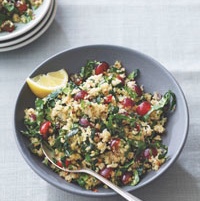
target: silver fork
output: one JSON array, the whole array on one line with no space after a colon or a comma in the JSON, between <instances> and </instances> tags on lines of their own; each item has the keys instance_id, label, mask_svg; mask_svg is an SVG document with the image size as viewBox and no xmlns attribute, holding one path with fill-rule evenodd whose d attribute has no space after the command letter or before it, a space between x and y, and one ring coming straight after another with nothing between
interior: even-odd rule
<instances>
[{"instance_id":1,"label":"silver fork","mask_svg":"<svg viewBox=\"0 0 200 201\"><path fill-rule=\"evenodd\" d=\"M44 154L50 162L58 168L64 171L75 173L86 173L90 175L91 175L99 180L103 183L105 184L127 200L130 201L142 201L142 200L134 196L128 192L117 186L102 176L90 169L85 169L87 168L75 170L71 170L58 166L55 162L54 164L53 158L55 158L54 156L54 152L53 152L43 143L41 143L41 147Z\"/></svg>"}]
</instances>

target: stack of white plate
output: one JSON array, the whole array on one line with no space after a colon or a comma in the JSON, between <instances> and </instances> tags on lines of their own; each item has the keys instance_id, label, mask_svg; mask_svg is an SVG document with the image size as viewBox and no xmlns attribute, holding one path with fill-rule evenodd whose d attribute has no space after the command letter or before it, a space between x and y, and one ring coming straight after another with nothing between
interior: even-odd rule
<instances>
[{"instance_id":1,"label":"stack of white plate","mask_svg":"<svg viewBox=\"0 0 200 201\"><path fill-rule=\"evenodd\" d=\"M17 24L17 29L10 33L6 32L0 32L0 52L3 52L13 50L24 46L32 42L42 35L49 27L52 23L54 19L56 13L57 3L56 5L56 0L43 0L43 4L41 5L35 10L34 15L35 15L35 19L26 24Z\"/></svg>"}]
</instances>

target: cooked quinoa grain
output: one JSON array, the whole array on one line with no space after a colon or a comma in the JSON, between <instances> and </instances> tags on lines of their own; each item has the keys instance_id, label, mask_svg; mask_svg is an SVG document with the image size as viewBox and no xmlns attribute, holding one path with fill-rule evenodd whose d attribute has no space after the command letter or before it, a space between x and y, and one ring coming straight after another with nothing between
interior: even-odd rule
<instances>
[{"instance_id":1,"label":"cooked quinoa grain","mask_svg":"<svg viewBox=\"0 0 200 201\"><path fill-rule=\"evenodd\" d=\"M42 99L37 98L35 102L35 108L29 108L25 110L25 123L27 130L23 132L30 139L32 152L42 157L40 142L45 141L55 151L55 162L64 168L77 169L86 167L92 169L119 186L124 185L137 185L145 174L149 171L154 170L158 170L162 164L166 161L167 155L167 146L162 143L162 136L166 134L167 113L175 110L176 100L174 93L169 91L162 95L158 93L152 94L144 91L145 86L141 86L137 83L138 69L127 75L125 68L118 60L112 66L105 62L93 61L88 61L79 74L73 75L65 88L59 90ZM89 175L69 173L59 170L54 166L50 164L48 165L67 181L77 183L81 186L87 189L94 189L101 184L98 180Z\"/></svg>"}]
</instances>

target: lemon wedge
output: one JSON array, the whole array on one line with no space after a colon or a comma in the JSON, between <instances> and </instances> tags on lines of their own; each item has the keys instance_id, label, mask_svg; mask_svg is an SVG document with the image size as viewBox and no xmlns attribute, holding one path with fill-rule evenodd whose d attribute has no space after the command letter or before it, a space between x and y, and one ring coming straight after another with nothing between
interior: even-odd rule
<instances>
[{"instance_id":1,"label":"lemon wedge","mask_svg":"<svg viewBox=\"0 0 200 201\"><path fill-rule=\"evenodd\" d=\"M37 97L42 98L46 97L49 94L55 90L65 87L68 81L68 76L67 72L63 69L57 71L46 73L48 74L41 74L36 76L32 78L28 77L26 80L27 83L31 90Z\"/></svg>"}]
</instances>

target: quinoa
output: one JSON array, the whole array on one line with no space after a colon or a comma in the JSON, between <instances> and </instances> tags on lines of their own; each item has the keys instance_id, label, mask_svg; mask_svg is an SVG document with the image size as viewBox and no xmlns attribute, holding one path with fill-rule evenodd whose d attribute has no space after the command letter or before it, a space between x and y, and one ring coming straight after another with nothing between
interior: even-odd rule
<instances>
[{"instance_id":1,"label":"quinoa","mask_svg":"<svg viewBox=\"0 0 200 201\"><path fill-rule=\"evenodd\" d=\"M35 102L35 108L26 108L25 113L24 122L26 126L27 130L22 132L30 139L32 153L42 156L40 141L44 141L55 151L55 161L59 166L71 169L89 168L100 174L114 183L120 186L125 185L137 185L148 171L158 170L163 163L167 160L167 153L168 149L161 139L166 135L166 125L168 118L167 114L175 109L176 101L175 94L169 90L163 95L156 92L152 94L144 90L144 86L138 84L139 70L135 70L131 73L127 75L125 67L117 60L112 66L105 62L93 61L87 61L86 65L81 68L81 72L71 76L71 78L66 87L56 91L42 99L37 98ZM46 163L68 182L76 183L87 189L94 189L101 184L98 180L89 175L69 173L59 170L54 165Z\"/></svg>"}]
</instances>

